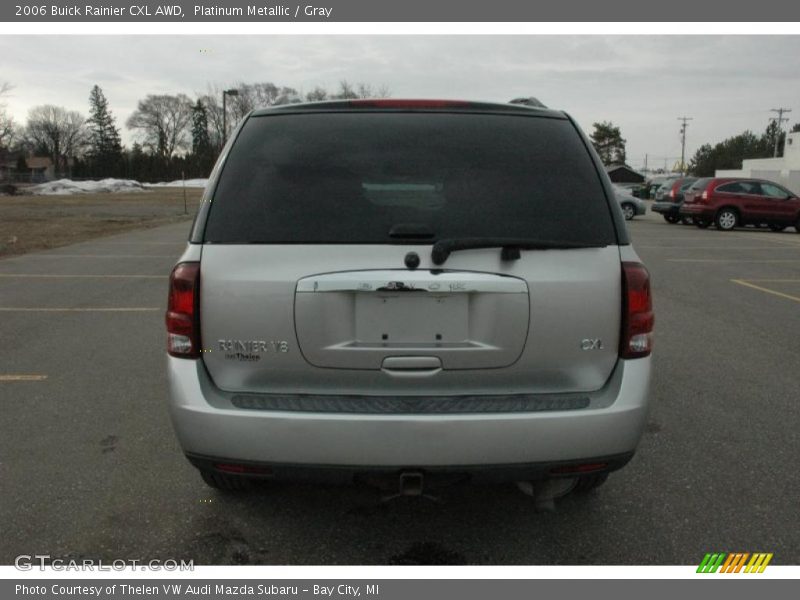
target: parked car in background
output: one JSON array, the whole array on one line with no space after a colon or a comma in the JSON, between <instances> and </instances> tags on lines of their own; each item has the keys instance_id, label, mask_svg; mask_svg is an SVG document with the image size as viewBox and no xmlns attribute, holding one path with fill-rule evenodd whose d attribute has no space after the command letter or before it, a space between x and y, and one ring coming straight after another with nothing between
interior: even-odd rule
<instances>
[{"instance_id":1,"label":"parked car in background","mask_svg":"<svg viewBox=\"0 0 800 600\"><path fill-rule=\"evenodd\" d=\"M767 225L774 231L781 231L790 226L794 226L800 233L800 199L797 195L776 183L767 180L736 178L703 178L696 181L685 193L685 199L679 211L679 215L692 217L694 222L698 227L705 228L714 223L719 230L728 231L740 226L749 225Z\"/></svg>"},{"instance_id":2,"label":"parked car in background","mask_svg":"<svg viewBox=\"0 0 800 600\"><path fill-rule=\"evenodd\" d=\"M671 178L665 175L665 176L654 177L648 180L640 194L640 198L649 198L650 200L654 200L656 196L656 192L661 186L661 184Z\"/></svg>"},{"instance_id":3,"label":"parked car in background","mask_svg":"<svg viewBox=\"0 0 800 600\"><path fill-rule=\"evenodd\" d=\"M614 189L616 198L619 203L626 220L632 220L635 216L646 214L646 205L642 200L634 196L625 188L614 184Z\"/></svg>"},{"instance_id":4,"label":"parked car in background","mask_svg":"<svg viewBox=\"0 0 800 600\"><path fill-rule=\"evenodd\" d=\"M684 200L685 191L693 184L697 181L697 177L684 177L669 180L662 185L657 193L655 201L651 208L653 212L661 214L667 222L673 224L677 223L683 219L689 221L691 217L681 217L679 212Z\"/></svg>"}]
</instances>

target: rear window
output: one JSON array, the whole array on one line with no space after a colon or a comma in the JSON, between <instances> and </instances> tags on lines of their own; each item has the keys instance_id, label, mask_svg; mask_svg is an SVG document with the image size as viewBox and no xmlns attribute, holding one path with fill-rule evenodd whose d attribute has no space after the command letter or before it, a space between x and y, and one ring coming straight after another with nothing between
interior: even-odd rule
<instances>
[{"instance_id":1,"label":"rear window","mask_svg":"<svg viewBox=\"0 0 800 600\"><path fill-rule=\"evenodd\" d=\"M737 181L718 186L715 191L723 193L743 194L758 195L760 191L760 187L757 182L747 181Z\"/></svg>"},{"instance_id":2,"label":"rear window","mask_svg":"<svg viewBox=\"0 0 800 600\"><path fill-rule=\"evenodd\" d=\"M250 117L234 143L215 190L206 224L205 241L223 243L397 243L397 231L430 234L423 242L456 237L511 237L616 244L615 230L601 180L577 131L568 120L506 115L409 112L328 112Z\"/></svg>"},{"instance_id":3,"label":"rear window","mask_svg":"<svg viewBox=\"0 0 800 600\"><path fill-rule=\"evenodd\" d=\"M691 190L695 191L699 191L704 190L713 179L714 178L701 178L694 182L690 188Z\"/></svg>"}]
</instances>

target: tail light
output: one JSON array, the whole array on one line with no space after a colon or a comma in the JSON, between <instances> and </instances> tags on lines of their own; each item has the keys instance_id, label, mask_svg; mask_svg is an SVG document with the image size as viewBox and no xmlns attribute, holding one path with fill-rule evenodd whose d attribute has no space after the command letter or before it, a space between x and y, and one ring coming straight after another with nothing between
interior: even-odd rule
<instances>
[{"instance_id":1,"label":"tail light","mask_svg":"<svg viewBox=\"0 0 800 600\"><path fill-rule=\"evenodd\" d=\"M169 355L181 358L199 358L201 348L199 326L199 296L200 264L196 262L179 263L173 270L170 276L168 306L166 314L167 342L167 350Z\"/></svg>"},{"instance_id":2,"label":"tail light","mask_svg":"<svg viewBox=\"0 0 800 600\"><path fill-rule=\"evenodd\" d=\"M703 191L700 197L702 201L707 201L708 199L708 191L707 189Z\"/></svg>"},{"instance_id":3,"label":"tail light","mask_svg":"<svg viewBox=\"0 0 800 600\"><path fill-rule=\"evenodd\" d=\"M674 199L675 197L675 190L673 189L671 189L669 195L669 197Z\"/></svg>"},{"instance_id":4,"label":"tail light","mask_svg":"<svg viewBox=\"0 0 800 600\"><path fill-rule=\"evenodd\" d=\"M654 314L652 308L649 273L641 263L623 262L622 267L622 284L623 300L622 327L620 341L620 357L628 359L645 357L651 354L653 340L652 335L654 323Z\"/></svg>"}]
</instances>

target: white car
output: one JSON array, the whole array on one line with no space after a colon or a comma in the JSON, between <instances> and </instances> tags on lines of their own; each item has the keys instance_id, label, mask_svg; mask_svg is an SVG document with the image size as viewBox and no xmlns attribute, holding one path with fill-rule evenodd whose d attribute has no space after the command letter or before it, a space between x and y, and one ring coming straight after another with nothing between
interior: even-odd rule
<instances>
[{"instance_id":1,"label":"white car","mask_svg":"<svg viewBox=\"0 0 800 600\"><path fill-rule=\"evenodd\" d=\"M616 198L620 205L625 219L627 220L631 220L636 216L640 216L646 214L647 209L645 203L640 199L634 196L626 189L617 185L613 185Z\"/></svg>"}]
</instances>

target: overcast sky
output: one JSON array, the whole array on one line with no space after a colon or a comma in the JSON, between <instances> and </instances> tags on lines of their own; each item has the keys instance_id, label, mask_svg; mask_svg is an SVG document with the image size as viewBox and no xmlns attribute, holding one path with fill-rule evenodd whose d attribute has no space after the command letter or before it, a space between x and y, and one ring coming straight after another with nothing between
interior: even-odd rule
<instances>
[{"instance_id":1,"label":"overcast sky","mask_svg":"<svg viewBox=\"0 0 800 600\"><path fill-rule=\"evenodd\" d=\"M517 96L536 96L548 106L569 111L590 134L594 121L609 120L618 125L627 141L628 162L639 169L647 152L650 166L672 165L680 155L679 116L693 116L687 132L687 160L701 143L718 141L749 128L760 133L767 126L771 108L791 107L789 126L800 121L800 36L353 36L7 36L0 37L1 78L15 87L5 102L18 123L24 123L29 108L39 104L54 104L87 113L89 89L96 83L102 87L128 144L135 138L123 124L145 94L183 93L194 96L205 91L209 83L227 87L237 82L271 82L307 91L318 85L334 90L341 79L389 86L393 97L455 98L506 101Z\"/></svg>"}]
</instances>

